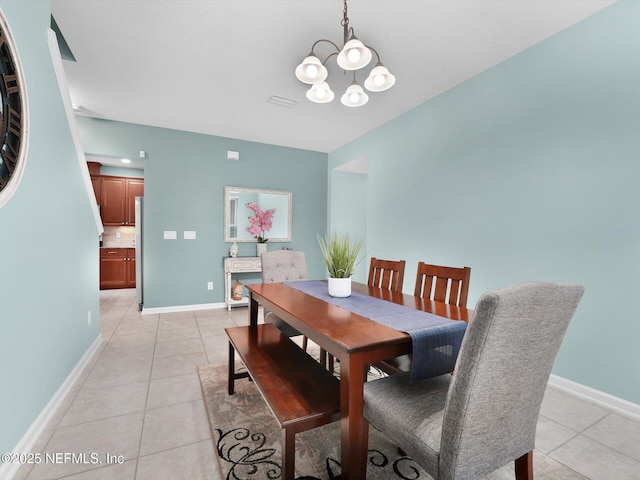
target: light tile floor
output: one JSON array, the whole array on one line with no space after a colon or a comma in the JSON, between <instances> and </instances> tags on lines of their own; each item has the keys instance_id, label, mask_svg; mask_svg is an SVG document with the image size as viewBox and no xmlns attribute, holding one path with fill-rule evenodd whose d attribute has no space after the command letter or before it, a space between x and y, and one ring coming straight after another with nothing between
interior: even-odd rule
<instances>
[{"instance_id":1,"label":"light tile floor","mask_svg":"<svg viewBox=\"0 0 640 480\"><path fill-rule=\"evenodd\" d=\"M224 309L142 316L136 307L134 290L101 290L101 331L104 342L35 445L33 452L86 453L86 463L73 462L24 466L14 475L15 480L67 479L72 480L160 480L168 479L220 480L196 369L197 365L227 362L227 342L223 327L247 324L247 309L236 309L229 313ZM534 466L537 478L610 480L640 479L640 423L552 388L547 389L538 426ZM489 476L495 478L513 478L511 465ZM99 452L101 465L93 465L90 453ZM105 453L113 456L111 465L106 464Z\"/></svg>"}]
</instances>

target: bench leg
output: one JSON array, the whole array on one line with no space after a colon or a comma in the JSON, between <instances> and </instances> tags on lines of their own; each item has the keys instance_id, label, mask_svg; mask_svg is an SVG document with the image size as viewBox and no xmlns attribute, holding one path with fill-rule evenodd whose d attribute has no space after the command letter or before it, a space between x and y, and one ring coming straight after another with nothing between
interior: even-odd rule
<instances>
[{"instance_id":1,"label":"bench leg","mask_svg":"<svg viewBox=\"0 0 640 480\"><path fill-rule=\"evenodd\" d=\"M295 476L295 430L291 428L283 428L281 434L282 467L282 480L294 480Z\"/></svg>"},{"instance_id":2,"label":"bench leg","mask_svg":"<svg viewBox=\"0 0 640 480\"><path fill-rule=\"evenodd\" d=\"M235 376L234 367L235 351L233 346L231 342L229 342L229 355L228 378L228 394L233 396L234 392L234 384Z\"/></svg>"}]
</instances>

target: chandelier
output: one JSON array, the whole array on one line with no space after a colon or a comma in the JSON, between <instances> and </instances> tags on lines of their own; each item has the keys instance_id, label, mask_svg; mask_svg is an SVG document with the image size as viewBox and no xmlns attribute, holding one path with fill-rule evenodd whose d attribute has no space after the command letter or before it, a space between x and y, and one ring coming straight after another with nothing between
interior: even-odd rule
<instances>
[{"instance_id":1,"label":"chandelier","mask_svg":"<svg viewBox=\"0 0 640 480\"><path fill-rule=\"evenodd\" d=\"M347 13L347 0L344 0L343 17L341 23L344 33L343 45L342 49L336 44L330 40L324 39L317 40L313 45L310 53L295 70L296 76L301 82L312 85L305 95L309 100L316 103L327 103L332 101L335 95L326 81L328 71L325 65L332 56L337 56L337 63L343 70L345 74L349 71L353 71L353 80L342 96L341 101L345 106L354 107L365 105L370 98L356 79L356 71L366 67L371 61L373 51L378 61L363 84L369 92L380 92L391 88L395 82L395 78L381 62L379 54L374 48L365 45L356 38L353 27L349 27L349 21ZM336 49L321 61L314 51L319 43L327 43Z\"/></svg>"}]
</instances>

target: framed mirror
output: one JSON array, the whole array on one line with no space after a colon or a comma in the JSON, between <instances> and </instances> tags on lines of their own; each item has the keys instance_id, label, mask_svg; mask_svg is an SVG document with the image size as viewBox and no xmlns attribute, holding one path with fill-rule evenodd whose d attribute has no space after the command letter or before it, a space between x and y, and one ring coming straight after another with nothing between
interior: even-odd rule
<instances>
[{"instance_id":1,"label":"framed mirror","mask_svg":"<svg viewBox=\"0 0 640 480\"><path fill-rule=\"evenodd\" d=\"M272 228L265 233L265 238L272 242L290 242L292 238L292 192L288 191L256 189L252 188L224 186L224 242L257 242L255 236L246 230L250 225L248 218L255 214L246 205L255 202L263 211L275 208L275 213L272 219Z\"/></svg>"}]
</instances>

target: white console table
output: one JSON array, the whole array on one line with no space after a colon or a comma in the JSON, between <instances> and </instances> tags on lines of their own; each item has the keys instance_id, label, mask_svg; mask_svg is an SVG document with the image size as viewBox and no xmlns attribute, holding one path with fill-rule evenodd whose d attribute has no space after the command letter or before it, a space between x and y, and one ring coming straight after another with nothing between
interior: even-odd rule
<instances>
[{"instance_id":1,"label":"white console table","mask_svg":"<svg viewBox=\"0 0 640 480\"><path fill-rule=\"evenodd\" d=\"M231 287L232 283L232 274L237 273L250 273L261 272L261 261L260 257L227 257L224 259L225 281L225 302L229 312L233 306L244 306L248 305L248 298L244 295L241 300L233 300L232 297Z\"/></svg>"}]
</instances>

